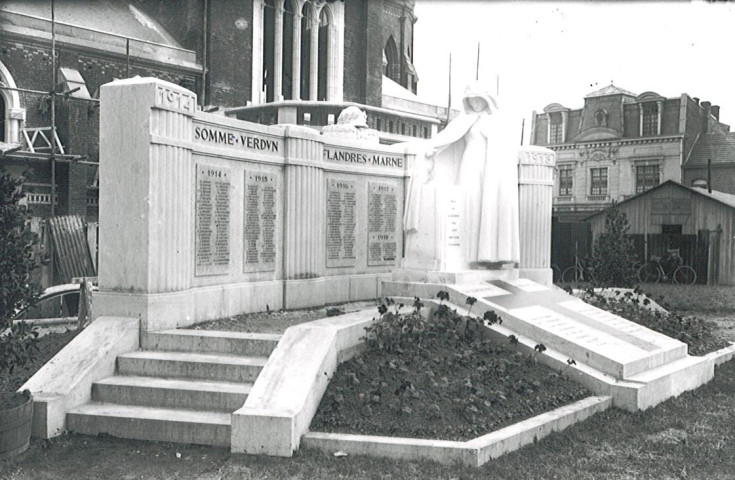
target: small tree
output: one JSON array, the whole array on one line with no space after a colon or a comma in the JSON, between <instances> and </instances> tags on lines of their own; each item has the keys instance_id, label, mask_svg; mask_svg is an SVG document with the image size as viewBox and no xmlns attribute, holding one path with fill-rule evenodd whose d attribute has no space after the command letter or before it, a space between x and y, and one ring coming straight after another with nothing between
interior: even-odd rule
<instances>
[{"instance_id":1,"label":"small tree","mask_svg":"<svg viewBox=\"0 0 735 480\"><path fill-rule=\"evenodd\" d=\"M595 242L591 262L597 282L602 286L631 287L636 283L636 267L637 263L633 241L628 235L630 227L626 214L614 204L606 211L605 226L605 231L599 235Z\"/></svg>"},{"instance_id":2,"label":"small tree","mask_svg":"<svg viewBox=\"0 0 735 480\"><path fill-rule=\"evenodd\" d=\"M23 195L20 189L21 181L0 170L0 371L7 369L11 371L31 359L34 352L37 333L23 324L13 324L12 317L17 308L35 301L38 289L31 276L36 264L33 258L33 247L37 242L37 236L31 231L25 207L18 204Z\"/></svg>"}]
</instances>

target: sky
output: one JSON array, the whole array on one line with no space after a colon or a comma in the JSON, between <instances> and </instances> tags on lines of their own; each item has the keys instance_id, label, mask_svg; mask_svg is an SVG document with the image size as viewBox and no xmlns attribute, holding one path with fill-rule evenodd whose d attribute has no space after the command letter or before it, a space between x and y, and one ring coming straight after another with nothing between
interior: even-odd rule
<instances>
[{"instance_id":1,"label":"sky","mask_svg":"<svg viewBox=\"0 0 735 480\"><path fill-rule=\"evenodd\" d=\"M637 94L652 91L668 98L688 94L721 106L720 120L735 129L735 3L673 2L531 2L416 0L415 14L418 18L414 33L414 63L419 76L418 95L434 104L446 105L448 101L449 56L452 62L452 105L459 108L465 85L475 80L479 46L479 79L493 93L497 88L501 108L520 124L525 118L525 137L528 137L533 111L540 112L552 102L573 109L582 108L585 95L611 84Z\"/></svg>"}]
</instances>

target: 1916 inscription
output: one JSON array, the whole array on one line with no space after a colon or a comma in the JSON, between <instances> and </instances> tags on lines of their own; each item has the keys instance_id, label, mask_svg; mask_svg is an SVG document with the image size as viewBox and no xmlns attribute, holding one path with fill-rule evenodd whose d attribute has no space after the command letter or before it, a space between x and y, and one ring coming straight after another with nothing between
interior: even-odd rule
<instances>
[{"instance_id":1,"label":"1916 inscription","mask_svg":"<svg viewBox=\"0 0 735 480\"><path fill-rule=\"evenodd\" d=\"M327 267L338 267L355 266L356 262L355 245L355 234L356 222L355 209L357 201L356 196L356 185L354 181L330 179L327 186L327 204L326 259Z\"/></svg>"}]
</instances>

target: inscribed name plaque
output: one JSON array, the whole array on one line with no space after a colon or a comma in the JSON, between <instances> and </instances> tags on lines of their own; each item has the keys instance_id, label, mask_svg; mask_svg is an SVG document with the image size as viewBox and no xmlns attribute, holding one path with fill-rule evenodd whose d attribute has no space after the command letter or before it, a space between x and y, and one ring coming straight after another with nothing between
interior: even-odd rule
<instances>
[{"instance_id":1,"label":"inscribed name plaque","mask_svg":"<svg viewBox=\"0 0 735 480\"><path fill-rule=\"evenodd\" d=\"M327 183L327 202L326 267L350 267L356 265L355 243L356 215L356 183L353 181L329 179Z\"/></svg>"},{"instance_id":2,"label":"inscribed name plaque","mask_svg":"<svg viewBox=\"0 0 735 480\"><path fill-rule=\"evenodd\" d=\"M230 256L229 230L230 220L230 174L228 169L197 164L196 169L195 245L195 276L228 274Z\"/></svg>"},{"instance_id":3,"label":"inscribed name plaque","mask_svg":"<svg viewBox=\"0 0 735 480\"><path fill-rule=\"evenodd\" d=\"M396 232L397 220L397 198L396 187L390 184L369 182L368 187L368 266L394 265L396 261L397 249L397 236Z\"/></svg>"},{"instance_id":4,"label":"inscribed name plaque","mask_svg":"<svg viewBox=\"0 0 735 480\"><path fill-rule=\"evenodd\" d=\"M275 271L276 249L275 237L276 233L277 191L277 180L275 174L261 171L244 171L244 220L243 224L244 254L244 261L243 272Z\"/></svg>"}]
</instances>

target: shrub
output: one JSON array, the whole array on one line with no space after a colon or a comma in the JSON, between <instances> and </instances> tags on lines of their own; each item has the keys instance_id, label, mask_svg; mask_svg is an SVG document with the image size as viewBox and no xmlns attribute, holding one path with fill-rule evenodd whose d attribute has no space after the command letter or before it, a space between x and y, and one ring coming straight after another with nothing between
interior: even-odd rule
<instances>
[{"instance_id":1,"label":"shrub","mask_svg":"<svg viewBox=\"0 0 735 480\"><path fill-rule=\"evenodd\" d=\"M631 287L637 282L637 261L633 241L628 235L630 226L625 212L618 209L617 204L614 205L606 211L605 230L595 241L591 263L597 283L602 286Z\"/></svg>"},{"instance_id":2,"label":"shrub","mask_svg":"<svg viewBox=\"0 0 735 480\"><path fill-rule=\"evenodd\" d=\"M24 324L13 324L12 317L18 307L35 302L38 292L38 287L34 282L31 275L36 266L33 256L33 247L37 242L37 237L30 229L28 214L24 206L18 204L23 195L20 190L21 180L13 177L4 171L0 171L0 371L9 370L22 365L33 357L37 333Z\"/></svg>"}]
</instances>

